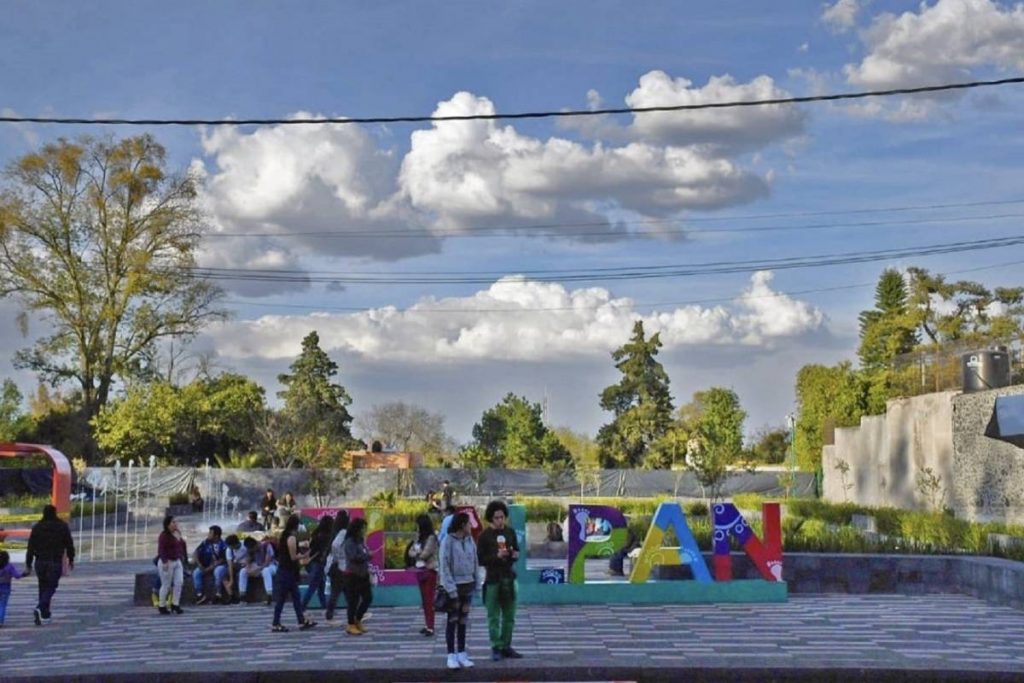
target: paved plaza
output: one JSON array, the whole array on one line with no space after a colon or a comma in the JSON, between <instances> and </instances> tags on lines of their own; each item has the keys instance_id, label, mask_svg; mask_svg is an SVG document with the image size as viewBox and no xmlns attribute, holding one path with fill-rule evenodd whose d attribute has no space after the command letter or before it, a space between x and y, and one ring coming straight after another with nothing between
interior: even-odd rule
<instances>
[{"instance_id":1,"label":"paved plaza","mask_svg":"<svg viewBox=\"0 0 1024 683\"><path fill-rule=\"evenodd\" d=\"M468 648L478 664L473 671L449 672L444 669L444 637L425 638L416 633L422 625L419 610L411 608L374 608L365 637L346 636L339 621L325 623L321 609L311 613L321 624L310 632L270 633L271 609L263 605L187 607L184 616L162 616L155 609L132 606L133 574L148 568L145 562L85 563L60 584L51 625L35 627L31 615L36 593L35 577L15 583L6 625L0 631L0 680L135 681L252 681L607 680L662 681L705 680L1024 680L1024 612L992 605L968 596L835 595L792 596L786 604L668 606L531 606L520 609L514 644L526 657L516 662L489 662L484 611L479 606L473 611ZM294 624L294 615L285 610L285 624Z\"/></svg>"}]
</instances>

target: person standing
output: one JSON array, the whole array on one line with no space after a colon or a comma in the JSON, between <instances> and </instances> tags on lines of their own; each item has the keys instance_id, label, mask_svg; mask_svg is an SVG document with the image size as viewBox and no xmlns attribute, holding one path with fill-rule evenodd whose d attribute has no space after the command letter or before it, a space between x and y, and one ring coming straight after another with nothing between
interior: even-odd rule
<instances>
[{"instance_id":1,"label":"person standing","mask_svg":"<svg viewBox=\"0 0 1024 683\"><path fill-rule=\"evenodd\" d=\"M364 634L366 630L362 623L364 617L372 601L372 589L369 572L370 553L365 541L367 523L365 519L361 518L350 521L343 547L343 553L346 564L344 583L344 589L347 605L347 620L346 633L356 636Z\"/></svg>"},{"instance_id":2,"label":"person standing","mask_svg":"<svg viewBox=\"0 0 1024 683\"><path fill-rule=\"evenodd\" d=\"M340 510L335 517L333 532L334 536L330 548L330 552L326 565L327 574L330 579L330 590L325 612L325 619L329 621L333 619L338 597L344 592L344 574L346 567L343 548L349 522L349 516L347 510Z\"/></svg>"},{"instance_id":3,"label":"person standing","mask_svg":"<svg viewBox=\"0 0 1024 683\"><path fill-rule=\"evenodd\" d=\"M453 506L454 490L449 480L444 480L443 485L441 490L442 504L443 509L447 509Z\"/></svg>"},{"instance_id":4,"label":"person standing","mask_svg":"<svg viewBox=\"0 0 1024 683\"><path fill-rule=\"evenodd\" d=\"M479 562L487 569L483 593L487 614L489 635L492 651L492 660L498 661L504 658L519 659L522 655L511 647L512 633L515 621L517 592L514 565L519 556L519 548L515 530L507 526L508 508L503 501L492 501L487 505L484 516L490 527L482 532L478 540Z\"/></svg>"},{"instance_id":5,"label":"person standing","mask_svg":"<svg viewBox=\"0 0 1024 683\"><path fill-rule=\"evenodd\" d=\"M438 574L437 570L438 562L439 542L434 532L432 520L428 514L422 514L417 517L418 535L409 552L410 559L414 562L420 592L425 625L419 632L423 635L429 637L434 635L435 621L435 612L434 603Z\"/></svg>"},{"instance_id":6,"label":"person standing","mask_svg":"<svg viewBox=\"0 0 1024 683\"><path fill-rule=\"evenodd\" d=\"M306 630L316 626L316 622L310 620L304 616L299 589L299 577L301 565L308 561L308 555L299 552L296 534L300 521L298 515L292 514L287 519L279 539L278 568L275 577L275 601L272 626L273 632L287 632L288 628L281 624L281 618L286 598L291 597L299 629Z\"/></svg>"},{"instance_id":7,"label":"person standing","mask_svg":"<svg viewBox=\"0 0 1024 683\"><path fill-rule=\"evenodd\" d=\"M161 614L181 614L180 600L183 583L183 562L188 558L185 540L180 533L176 519L171 515L166 515L163 521L163 529L158 538L158 550L157 565L160 581L158 609ZM168 608L167 601L169 593L172 600Z\"/></svg>"},{"instance_id":8,"label":"person standing","mask_svg":"<svg viewBox=\"0 0 1024 683\"><path fill-rule=\"evenodd\" d=\"M74 567L75 549L69 525L58 517L56 507L51 504L44 507L41 520L31 529L26 556L26 569L31 572L34 564L38 582L39 597L37 605L33 612L35 624L39 626L51 620L51 601L58 587L63 570L63 560L67 557L69 570Z\"/></svg>"},{"instance_id":9,"label":"person standing","mask_svg":"<svg viewBox=\"0 0 1024 683\"><path fill-rule=\"evenodd\" d=\"M439 542L442 543L449 532L449 529L456 512L455 507L449 506L444 509L444 517L442 518L440 528L438 534Z\"/></svg>"},{"instance_id":10,"label":"person standing","mask_svg":"<svg viewBox=\"0 0 1024 683\"><path fill-rule=\"evenodd\" d=\"M309 546L309 558L307 566L307 587L302 599L303 610L307 609L313 595L317 594L321 608L326 609L327 603L325 595L325 564L333 536L332 532L334 520L330 515L323 515L312 535Z\"/></svg>"},{"instance_id":11,"label":"person standing","mask_svg":"<svg viewBox=\"0 0 1024 683\"><path fill-rule=\"evenodd\" d=\"M466 632L472 597L476 589L478 562L477 550L470 532L468 514L463 512L453 515L448 534L440 544L439 577L442 587L448 595L447 605L446 640L447 654L446 665L448 669L470 668L475 665L466 652Z\"/></svg>"},{"instance_id":12,"label":"person standing","mask_svg":"<svg viewBox=\"0 0 1024 683\"><path fill-rule=\"evenodd\" d=\"M8 602L11 594L12 584L12 579L19 579L23 578L27 575L20 572L14 564L10 561L10 557L8 551L0 551L0 627L4 626Z\"/></svg>"},{"instance_id":13,"label":"person standing","mask_svg":"<svg viewBox=\"0 0 1024 683\"><path fill-rule=\"evenodd\" d=\"M272 524L277 508L277 500L273 489L268 488L261 499L261 511L263 519L263 525L266 530L271 529Z\"/></svg>"}]
</instances>

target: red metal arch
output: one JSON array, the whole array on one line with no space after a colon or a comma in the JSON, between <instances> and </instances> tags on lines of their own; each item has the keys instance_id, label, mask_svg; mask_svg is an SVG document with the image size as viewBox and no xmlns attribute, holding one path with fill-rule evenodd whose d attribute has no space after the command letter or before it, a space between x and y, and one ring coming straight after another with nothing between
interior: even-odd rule
<instances>
[{"instance_id":1,"label":"red metal arch","mask_svg":"<svg viewBox=\"0 0 1024 683\"><path fill-rule=\"evenodd\" d=\"M0 443L0 458L28 457L38 455L44 455L49 458L53 466L52 489L51 494L52 504L56 507L58 515L67 520L70 516L70 502L72 471L70 463L63 453L49 446L24 443Z\"/></svg>"}]
</instances>

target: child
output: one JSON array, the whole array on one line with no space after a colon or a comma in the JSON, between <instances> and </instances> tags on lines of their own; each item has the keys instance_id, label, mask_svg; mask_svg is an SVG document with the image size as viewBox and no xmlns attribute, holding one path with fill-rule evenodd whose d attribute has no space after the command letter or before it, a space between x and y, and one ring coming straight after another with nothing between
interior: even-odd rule
<instances>
[{"instance_id":1,"label":"child","mask_svg":"<svg viewBox=\"0 0 1024 683\"><path fill-rule=\"evenodd\" d=\"M26 574L22 574L10 561L10 557L8 551L0 551L0 628L4 624L7 606L11 592L11 586L12 578L22 579Z\"/></svg>"}]
</instances>

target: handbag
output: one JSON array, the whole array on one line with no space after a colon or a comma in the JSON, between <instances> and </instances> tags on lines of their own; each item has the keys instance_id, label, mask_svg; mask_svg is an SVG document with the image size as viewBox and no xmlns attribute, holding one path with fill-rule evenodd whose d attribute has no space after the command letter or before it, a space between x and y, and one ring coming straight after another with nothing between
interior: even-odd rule
<instances>
[{"instance_id":1,"label":"handbag","mask_svg":"<svg viewBox=\"0 0 1024 683\"><path fill-rule=\"evenodd\" d=\"M448 608L451 598L448 593L443 587L439 585L436 590L434 598L434 608L438 611L448 611Z\"/></svg>"}]
</instances>

